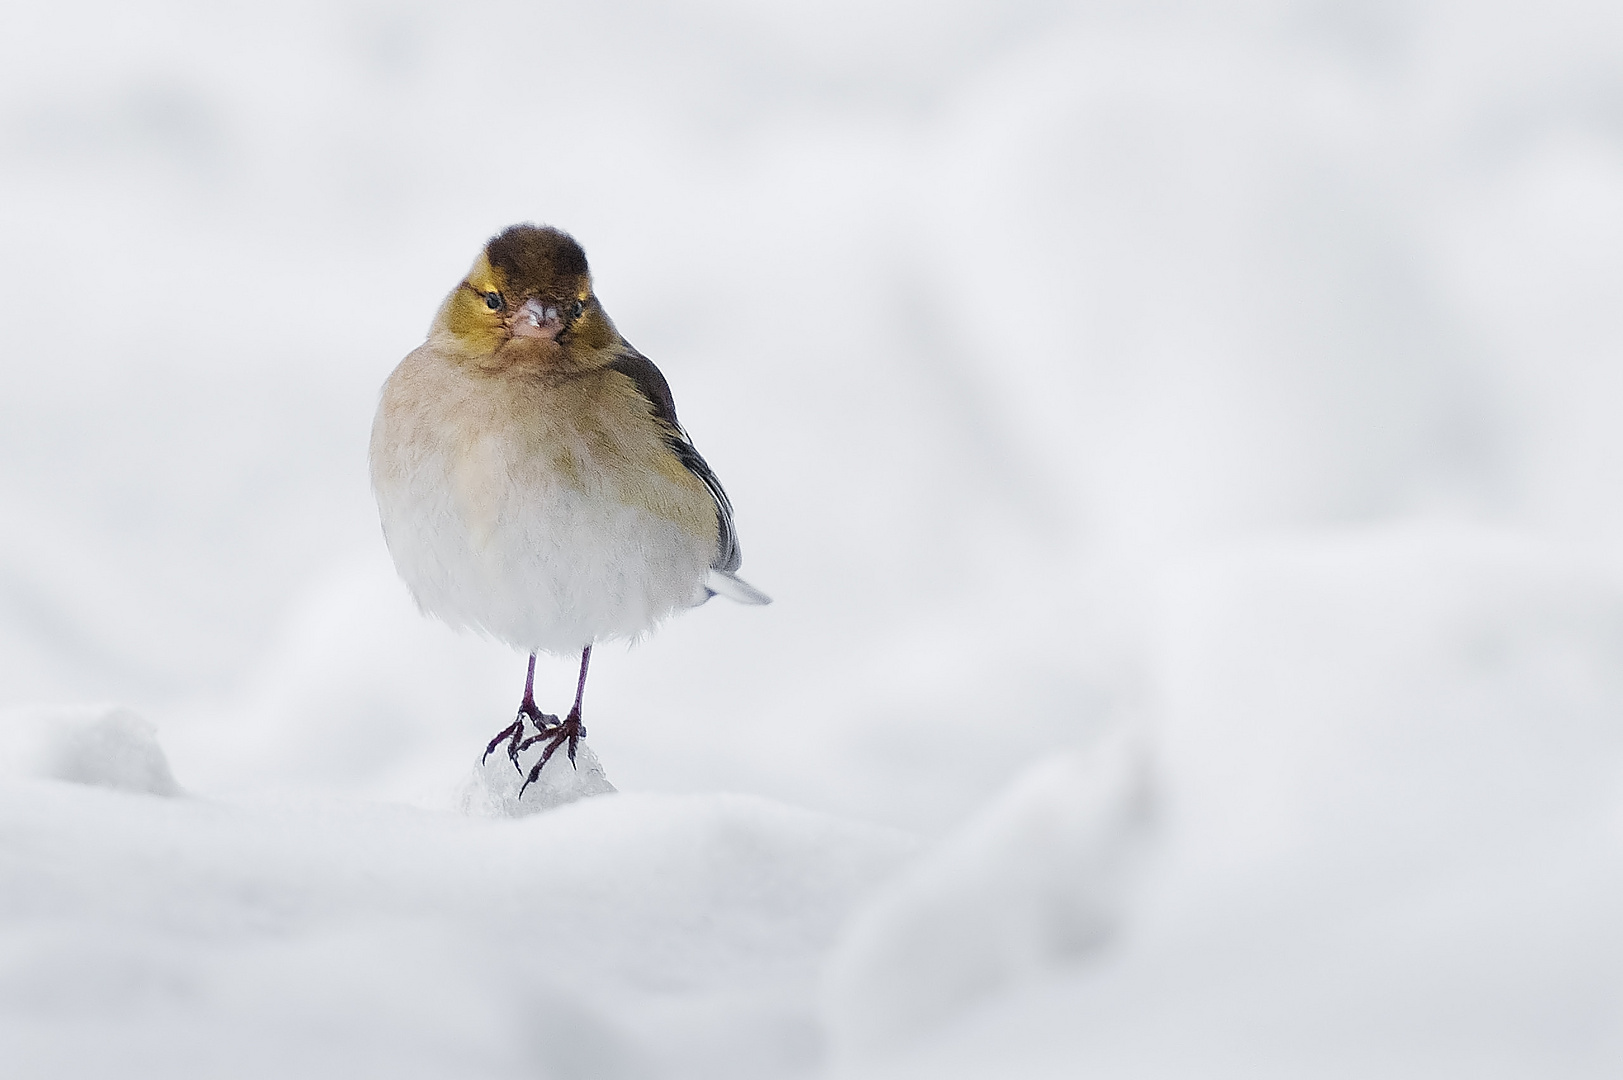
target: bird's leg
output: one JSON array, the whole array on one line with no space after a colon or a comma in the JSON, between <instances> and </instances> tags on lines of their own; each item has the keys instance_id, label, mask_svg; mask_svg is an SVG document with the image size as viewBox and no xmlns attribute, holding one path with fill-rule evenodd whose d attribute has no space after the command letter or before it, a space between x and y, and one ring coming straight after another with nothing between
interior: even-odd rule
<instances>
[{"instance_id":1,"label":"bird's leg","mask_svg":"<svg viewBox=\"0 0 1623 1080\"><path fill-rule=\"evenodd\" d=\"M577 742L586 735L586 730L581 722L582 701L591 653L591 645L584 647L574 703L566 718L555 726L543 729L519 744L519 751L542 739L547 739L547 744L540 758L531 769L519 793L520 799L528 785L536 780L549 759L559 748L567 743L567 753L572 765L576 765Z\"/></svg>"},{"instance_id":2,"label":"bird's leg","mask_svg":"<svg viewBox=\"0 0 1623 1080\"><path fill-rule=\"evenodd\" d=\"M520 768L517 759L518 752L526 743L521 743L525 730L524 724L526 717L534 723L539 731L558 724L557 717L540 712L534 701L533 688L536 654L530 653L524 695L513 723L499 732L489 743L480 764L505 740L508 744L508 754L516 769Z\"/></svg>"}]
</instances>

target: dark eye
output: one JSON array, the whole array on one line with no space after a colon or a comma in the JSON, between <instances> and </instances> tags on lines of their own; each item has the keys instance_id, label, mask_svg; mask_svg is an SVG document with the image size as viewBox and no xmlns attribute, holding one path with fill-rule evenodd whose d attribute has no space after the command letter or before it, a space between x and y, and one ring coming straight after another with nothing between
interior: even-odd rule
<instances>
[{"instance_id":1,"label":"dark eye","mask_svg":"<svg viewBox=\"0 0 1623 1080\"><path fill-rule=\"evenodd\" d=\"M574 305L571 311L571 319L579 318L582 314L584 310L584 305L583 301L577 300Z\"/></svg>"},{"instance_id":2,"label":"dark eye","mask_svg":"<svg viewBox=\"0 0 1623 1080\"><path fill-rule=\"evenodd\" d=\"M504 305L503 297L496 291L485 292L484 297L486 305L489 310L496 311L501 310Z\"/></svg>"}]
</instances>

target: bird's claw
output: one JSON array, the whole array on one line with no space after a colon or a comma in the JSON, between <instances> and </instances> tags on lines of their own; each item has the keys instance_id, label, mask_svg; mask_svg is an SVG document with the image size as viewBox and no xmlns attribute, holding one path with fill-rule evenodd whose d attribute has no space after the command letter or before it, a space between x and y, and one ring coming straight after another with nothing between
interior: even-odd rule
<instances>
[{"instance_id":1,"label":"bird's claw","mask_svg":"<svg viewBox=\"0 0 1623 1080\"><path fill-rule=\"evenodd\" d=\"M481 765L485 763L489 756L505 739L509 744L509 755L513 756L517 753L513 748L523 734L523 717L522 712L512 724L498 732L489 742L481 758Z\"/></svg>"},{"instance_id":2,"label":"bird's claw","mask_svg":"<svg viewBox=\"0 0 1623 1080\"><path fill-rule=\"evenodd\" d=\"M489 743L481 758L481 766L504 740L507 744L507 753L517 771L523 771L518 761L519 752L540 736L525 737L525 722L527 718L534 723L539 732L544 732L559 725L559 719L554 715L542 713L532 702L522 703L513 723L496 734Z\"/></svg>"},{"instance_id":3,"label":"bird's claw","mask_svg":"<svg viewBox=\"0 0 1623 1080\"><path fill-rule=\"evenodd\" d=\"M587 734L578 713L572 710L562 722L555 721L554 725L541 728L536 734L525 739L518 746L518 752L543 739L548 741L540 757L530 770L519 791L520 800L529 785L537 780L548 761L561 746L567 746L567 754L572 766L576 768L577 743Z\"/></svg>"}]
</instances>

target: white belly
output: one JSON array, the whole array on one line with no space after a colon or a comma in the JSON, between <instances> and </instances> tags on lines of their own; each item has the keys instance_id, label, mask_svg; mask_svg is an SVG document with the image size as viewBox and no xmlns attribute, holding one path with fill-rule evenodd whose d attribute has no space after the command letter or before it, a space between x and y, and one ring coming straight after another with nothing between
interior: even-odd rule
<instances>
[{"instance_id":1,"label":"white belly","mask_svg":"<svg viewBox=\"0 0 1623 1080\"><path fill-rule=\"evenodd\" d=\"M373 446L373 482L387 543L396 567L423 610L456 627L470 627L524 650L571 654L599 639L637 636L674 611L702 602L714 544L643 508L626 504L595 477L588 459L574 481L508 459L513 447L492 437L453 452L450 444L390 445L387 431Z\"/></svg>"}]
</instances>

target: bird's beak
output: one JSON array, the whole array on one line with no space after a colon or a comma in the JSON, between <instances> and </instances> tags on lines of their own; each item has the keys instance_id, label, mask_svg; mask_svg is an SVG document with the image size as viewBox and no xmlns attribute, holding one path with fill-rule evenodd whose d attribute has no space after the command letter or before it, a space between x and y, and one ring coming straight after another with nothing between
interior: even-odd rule
<instances>
[{"instance_id":1,"label":"bird's beak","mask_svg":"<svg viewBox=\"0 0 1623 1080\"><path fill-rule=\"evenodd\" d=\"M532 298L518 308L508 322L510 332L515 336L553 340L562 328L563 324L556 308Z\"/></svg>"}]
</instances>

